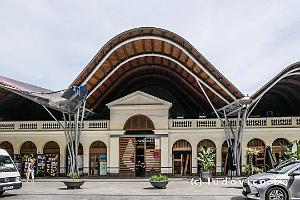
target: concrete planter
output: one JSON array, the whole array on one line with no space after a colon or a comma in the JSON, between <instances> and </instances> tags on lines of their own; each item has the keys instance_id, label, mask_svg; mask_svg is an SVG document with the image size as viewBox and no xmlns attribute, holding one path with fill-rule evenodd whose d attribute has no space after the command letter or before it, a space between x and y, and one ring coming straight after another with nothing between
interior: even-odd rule
<instances>
[{"instance_id":1,"label":"concrete planter","mask_svg":"<svg viewBox=\"0 0 300 200\"><path fill-rule=\"evenodd\" d=\"M203 170L199 173L201 173L200 176L202 181L204 182L208 182L208 180L209 178L211 182L212 178L212 171L210 170Z\"/></svg>"},{"instance_id":2,"label":"concrete planter","mask_svg":"<svg viewBox=\"0 0 300 200\"><path fill-rule=\"evenodd\" d=\"M66 181L61 181L66 185L67 189L78 189L82 186L85 181L83 180L64 180Z\"/></svg>"},{"instance_id":3,"label":"concrete planter","mask_svg":"<svg viewBox=\"0 0 300 200\"><path fill-rule=\"evenodd\" d=\"M157 189L165 189L167 184L168 184L169 181L165 181L161 182L150 182L153 187Z\"/></svg>"}]
</instances>

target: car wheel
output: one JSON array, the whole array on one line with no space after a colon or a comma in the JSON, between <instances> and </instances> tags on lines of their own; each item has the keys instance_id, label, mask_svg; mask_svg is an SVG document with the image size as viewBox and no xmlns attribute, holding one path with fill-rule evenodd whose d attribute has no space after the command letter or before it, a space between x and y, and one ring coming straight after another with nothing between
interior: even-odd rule
<instances>
[{"instance_id":1,"label":"car wheel","mask_svg":"<svg viewBox=\"0 0 300 200\"><path fill-rule=\"evenodd\" d=\"M268 200L287 200L288 198L288 196L285 190L279 187L276 187L272 188L267 191L266 198Z\"/></svg>"},{"instance_id":2,"label":"car wheel","mask_svg":"<svg viewBox=\"0 0 300 200\"><path fill-rule=\"evenodd\" d=\"M0 197L4 192L6 191L0 191Z\"/></svg>"}]
</instances>

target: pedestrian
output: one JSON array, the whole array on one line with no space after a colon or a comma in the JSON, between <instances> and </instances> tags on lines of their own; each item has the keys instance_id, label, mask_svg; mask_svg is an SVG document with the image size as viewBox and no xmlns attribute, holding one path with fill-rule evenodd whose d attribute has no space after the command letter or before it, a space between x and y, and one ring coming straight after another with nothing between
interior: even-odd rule
<instances>
[{"instance_id":1,"label":"pedestrian","mask_svg":"<svg viewBox=\"0 0 300 200\"><path fill-rule=\"evenodd\" d=\"M32 182L34 182L34 163L33 159L30 159L28 165L27 172L26 176L27 174L27 183L29 181L30 177L31 174Z\"/></svg>"}]
</instances>

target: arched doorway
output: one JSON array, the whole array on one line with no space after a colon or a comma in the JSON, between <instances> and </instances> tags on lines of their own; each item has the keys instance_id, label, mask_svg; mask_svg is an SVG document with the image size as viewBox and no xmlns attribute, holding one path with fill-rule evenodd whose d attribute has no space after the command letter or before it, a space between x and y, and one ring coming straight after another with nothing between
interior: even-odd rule
<instances>
[{"instance_id":1,"label":"arched doorway","mask_svg":"<svg viewBox=\"0 0 300 200\"><path fill-rule=\"evenodd\" d=\"M284 148L284 146L288 146L289 142L287 139L283 138L277 138L272 144L272 154L274 155L274 159L275 158L277 163L280 163L282 160L282 155Z\"/></svg>"},{"instance_id":2,"label":"arched doorway","mask_svg":"<svg viewBox=\"0 0 300 200\"><path fill-rule=\"evenodd\" d=\"M83 165L84 167L83 158L83 147L81 143L79 143L78 150L78 158L77 156L78 163L79 175L83 175ZM70 164L71 158L69 156L69 152L67 146L66 149L66 173L67 175L70 171Z\"/></svg>"},{"instance_id":3,"label":"arched doorway","mask_svg":"<svg viewBox=\"0 0 300 200\"><path fill-rule=\"evenodd\" d=\"M187 141L182 139L177 141L173 144L172 150L173 160L173 173L174 175L187 176L192 174L192 158L191 160L192 154L192 149L191 144Z\"/></svg>"},{"instance_id":4,"label":"arched doorway","mask_svg":"<svg viewBox=\"0 0 300 200\"><path fill-rule=\"evenodd\" d=\"M154 131L155 129L154 124L150 118L144 115L139 114L131 117L124 123L125 137L120 137L120 175L131 176L135 176L142 177L160 173L160 149L156 149Z\"/></svg>"},{"instance_id":5,"label":"arched doorway","mask_svg":"<svg viewBox=\"0 0 300 200\"><path fill-rule=\"evenodd\" d=\"M36 146L33 142L29 141L26 142L22 144L20 151L20 157L16 159L17 163L18 163L18 167L20 171L21 175L26 176L27 169L28 167L28 163L31 158L34 162L35 166L35 174L36 172L36 164L37 150Z\"/></svg>"},{"instance_id":6,"label":"arched doorway","mask_svg":"<svg viewBox=\"0 0 300 200\"><path fill-rule=\"evenodd\" d=\"M101 141L95 141L90 145L89 154L89 163L90 161L89 168L89 174L93 176L94 175L107 175L107 147L105 143Z\"/></svg>"},{"instance_id":7,"label":"arched doorway","mask_svg":"<svg viewBox=\"0 0 300 200\"><path fill-rule=\"evenodd\" d=\"M261 139L255 138L249 141L247 145L248 148L254 148L259 151L258 154L259 155L253 156L253 162L252 162L254 166L259 168L264 169L265 165L265 151L266 149L265 144ZM249 158L247 158L247 163L249 163Z\"/></svg>"},{"instance_id":8,"label":"arched doorway","mask_svg":"<svg viewBox=\"0 0 300 200\"><path fill-rule=\"evenodd\" d=\"M6 141L5 141L1 143L0 148L6 150L11 157L14 158L14 150L13 146L10 142Z\"/></svg>"},{"instance_id":9,"label":"arched doorway","mask_svg":"<svg viewBox=\"0 0 300 200\"><path fill-rule=\"evenodd\" d=\"M211 140L207 139L203 139L205 140L202 140L198 143L197 148L197 157L201 146L205 148L210 147L214 149L214 152L216 152L216 147L215 143ZM200 165L199 160L198 162L197 168L198 170L198 174L199 174L201 166ZM213 169L213 173L215 176L216 172L216 167L214 167ZM216 164L216 155L214 159L214 164Z\"/></svg>"},{"instance_id":10,"label":"arched doorway","mask_svg":"<svg viewBox=\"0 0 300 200\"><path fill-rule=\"evenodd\" d=\"M58 176L59 174L60 167L59 163L60 159L60 149L59 145L55 142L54 141L50 141L46 143L43 149L43 153L42 155L38 155L37 159L38 165L38 169L37 173L46 176L52 176L50 177Z\"/></svg>"}]
</instances>

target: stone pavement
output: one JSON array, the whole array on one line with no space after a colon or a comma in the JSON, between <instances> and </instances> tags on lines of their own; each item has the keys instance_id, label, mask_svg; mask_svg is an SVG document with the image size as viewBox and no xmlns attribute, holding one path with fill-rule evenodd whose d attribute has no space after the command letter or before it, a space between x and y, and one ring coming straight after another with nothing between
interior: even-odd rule
<instances>
[{"instance_id":1,"label":"stone pavement","mask_svg":"<svg viewBox=\"0 0 300 200\"><path fill-rule=\"evenodd\" d=\"M193 186L191 185L191 179L179 178L181 179L171 179L166 189L153 189L147 179L88 179L81 189L75 190L67 190L61 180L63 179L40 179L33 183L24 182L22 189L17 190L8 191L1 197L6 200L15 199L43 199L48 200L52 199L59 200L74 200L81 199L79 200L110 199L142 199L146 200L173 199L203 199L222 200L228 199L235 200L242 200L245 198L241 195L242 189L241 184L238 180L235 185L228 183L226 186L219 182L219 184L212 184L202 183L200 187L199 183Z\"/></svg>"}]
</instances>

